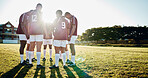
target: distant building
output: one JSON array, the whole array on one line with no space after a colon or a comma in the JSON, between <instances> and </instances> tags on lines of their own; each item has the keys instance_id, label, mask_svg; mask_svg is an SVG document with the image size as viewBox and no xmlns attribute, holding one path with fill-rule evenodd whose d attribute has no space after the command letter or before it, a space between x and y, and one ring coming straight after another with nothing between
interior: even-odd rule
<instances>
[{"instance_id":1,"label":"distant building","mask_svg":"<svg viewBox=\"0 0 148 78\"><path fill-rule=\"evenodd\" d=\"M8 21L6 24L0 24L0 43L18 43L18 35L16 33L17 28L15 27Z\"/></svg>"}]
</instances>

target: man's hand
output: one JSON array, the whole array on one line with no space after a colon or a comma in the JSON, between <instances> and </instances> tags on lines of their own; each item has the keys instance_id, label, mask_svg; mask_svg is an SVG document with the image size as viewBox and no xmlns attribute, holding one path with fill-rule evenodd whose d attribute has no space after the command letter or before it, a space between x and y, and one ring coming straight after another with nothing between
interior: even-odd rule
<instances>
[{"instance_id":1,"label":"man's hand","mask_svg":"<svg viewBox=\"0 0 148 78\"><path fill-rule=\"evenodd\" d=\"M30 38L29 34L26 34L26 38L29 39Z\"/></svg>"},{"instance_id":2,"label":"man's hand","mask_svg":"<svg viewBox=\"0 0 148 78\"><path fill-rule=\"evenodd\" d=\"M71 37L68 37L68 41L72 40L71 39Z\"/></svg>"}]
</instances>

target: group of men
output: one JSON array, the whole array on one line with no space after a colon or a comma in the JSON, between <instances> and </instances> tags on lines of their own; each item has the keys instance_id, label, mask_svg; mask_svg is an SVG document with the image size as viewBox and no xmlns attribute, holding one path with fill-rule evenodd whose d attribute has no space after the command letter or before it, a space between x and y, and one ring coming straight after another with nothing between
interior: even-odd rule
<instances>
[{"instance_id":1,"label":"group of men","mask_svg":"<svg viewBox=\"0 0 148 78\"><path fill-rule=\"evenodd\" d=\"M20 16L19 23L18 27L17 34L19 34L20 44L20 49L21 65L28 65L28 67L32 67L33 66L32 61L37 61L37 68L43 68L45 67L40 64L41 54L41 47L43 42L44 48L43 52L44 54L43 62L44 61L46 60L46 51L47 45L49 45L49 49L50 59L48 59L52 62L53 61L52 56L52 43L55 49L55 63L54 65L49 67L51 69L55 68L59 68L58 62L59 64L59 59L62 59L63 63L63 67L66 68L66 63L70 64L67 66L75 66L75 46L74 48L75 41L77 38L77 21L76 17L72 15L68 12L66 12L64 16L62 16L62 12L61 10L57 10L56 13L56 17L57 17L52 24L46 23L45 24L42 20L42 11L41 13L42 8L42 4L38 3L35 10L31 10L28 12L24 13ZM69 43L72 55L71 53L71 62L69 59L69 52L67 46ZM24 49L27 42L26 55L26 62L24 59ZM35 59L34 55L34 51L36 45L36 53L37 59ZM66 55L67 57L67 62L66 59Z\"/></svg>"}]
</instances>

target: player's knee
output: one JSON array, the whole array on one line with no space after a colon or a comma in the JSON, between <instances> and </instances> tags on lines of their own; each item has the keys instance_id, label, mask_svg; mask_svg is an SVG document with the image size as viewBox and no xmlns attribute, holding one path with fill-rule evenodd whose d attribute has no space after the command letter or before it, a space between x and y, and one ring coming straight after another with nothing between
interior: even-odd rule
<instances>
[{"instance_id":1,"label":"player's knee","mask_svg":"<svg viewBox=\"0 0 148 78\"><path fill-rule=\"evenodd\" d=\"M49 45L49 48L52 49L52 45Z\"/></svg>"}]
</instances>

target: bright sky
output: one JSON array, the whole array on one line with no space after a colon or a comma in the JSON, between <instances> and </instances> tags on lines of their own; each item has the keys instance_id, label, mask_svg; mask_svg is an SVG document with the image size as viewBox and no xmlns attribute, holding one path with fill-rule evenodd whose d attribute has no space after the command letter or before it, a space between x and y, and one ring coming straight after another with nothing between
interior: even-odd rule
<instances>
[{"instance_id":1,"label":"bright sky","mask_svg":"<svg viewBox=\"0 0 148 78\"><path fill-rule=\"evenodd\" d=\"M18 25L19 16L23 13L35 8L37 3L41 3L43 6L43 11L42 9L44 19L46 22L48 21L52 23L52 21L56 18L55 14L56 10L61 9L63 12L64 13L68 11L69 12L78 18L78 34L81 35L87 29L95 27L100 27L118 25L132 25L137 26L138 24L143 26L146 25L148 26L148 9L147 4L148 6L148 0L0 0L0 24L3 24L9 21L15 26L17 27Z\"/></svg>"}]
</instances>

